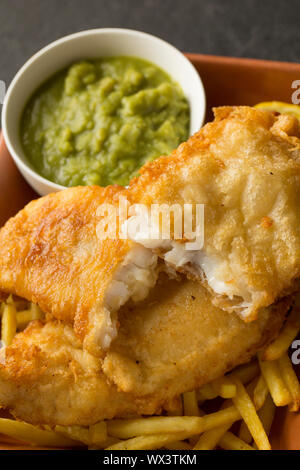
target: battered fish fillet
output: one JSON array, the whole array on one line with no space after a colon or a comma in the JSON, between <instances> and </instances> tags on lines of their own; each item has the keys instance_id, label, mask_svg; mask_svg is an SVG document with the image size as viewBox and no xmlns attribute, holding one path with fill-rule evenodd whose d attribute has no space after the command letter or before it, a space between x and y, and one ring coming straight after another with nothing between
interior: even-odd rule
<instances>
[{"instance_id":1,"label":"battered fish fillet","mask_svg":"<svg viewBox=\"0 0 300 470\"><path fill-rule=\"evenodd\" d=\"M263 311L258 320L247 324L238 317L212 306L208 291L195 282L186 280L179 282L160 275L159 281L148 300L138 305L124 307L120 313L120 332L103 361L82 349L81 343L70 326L51 321L45 324L34 322L22 333L17 334L11 346L7 347L0 363L0 404L8 409L18 418L35 424L89 425L104 418L121 417L131 414L145 415L157 412L175 396L214 379L240 363L247 361L267 342L277 335L292 299L282 300L278 305Z\"/></svg>"},{"instance_id":2,"label":"battered fish fillet","mask_svg":"<svg viewBox=\"0 0 300 470\"><path fill-rule=\"evenodd\" d=\"M185 250L183 238L167 240L156 240L146 235L148 224L155 230L155 223L146 216L131 216L139 219L140 228L131 238L160 254L167 264L201 281L210 289L215 304L229 311L236 311L246 322L256 318L260 308L273 304L278 298L298 289L300 272L300 134L299 121L291 116L274 114L248 107L225 107L215 109L215 120L207 125L168 157L162 157L144 166L139 177L131 183L130 190L134 201L148 205L155 204L181 205L188 204L205 204L204 233L204 248L189 251Z\"/></svg>"},{"instance_id":3,"label":"battered fish fillet","mask_svg":"<svg viewBox=\"0 0 300 470\"><path fill-rule=\"evenodd\" d=\"M25 331L16 335L11 346L1 351L0 370L0 404L10 410L13 415L27 422L35 424L88 425L104 418L111 418L115 416L125 416L143 412L151 414L157 411L153 401L135 399L129 395L117 391L117 387L111 384L102 372L99 359L82 349L82 345L71 327L55 321L44 324L36 320L30 324Z\"/></svg>"},{"instance_id":4,"label":"battered fish fillet","mask_svg":"<svg viewBox=\"0 0 300 470\"><path fill-rule=\"evenodd\" d=\"M117 312L120 306L131 298L135 301L142 300L157 281L157 256L150 251L127 240L99 238L99 224L103 219L103 213L99 210L103 204L110 204L113 209L123 191L118 187L77 187L55 193L31 202L0 230L0 291L15 294L39 305L44 312L73 325L76 333L84 342L85 347L95 354L100 356L117 334Z\"/></svg>"},{"instance_id":5,"label":"battered fish fillet","mask_svg":"<svg viewBox=\"0 0 300 470\"><path fill-rule=\"evenodd\" d=\"M128 190L117 187L83 187L71 188L31 202L0 230L0 291L15 294L39 305L43 311L73 326L85 349L97 356L102 356L117 336L118 316L119 309L131 300L136 303L146 298L157 281L159 271L165 268L172 276L175 270L183 271L209 288L214 304L230 312L237 311L246 321L255 319L259 310L296 289L300 272L300 157L297 122L290 116L280 116L250 108L221 108L216 113L216 120L205 127L169 157L163 157L142 169L141 175ZM103 220L101 209L104 203L114 209L121 195L125 195L129 203L199 203L205 203L205 233L204 248L197 251L186 251L181 240L142 240L138 229L134 240L106 239L99 238L99 225ZM157 252L165 262L158 260Z\"/></svg>"}]
</instances>

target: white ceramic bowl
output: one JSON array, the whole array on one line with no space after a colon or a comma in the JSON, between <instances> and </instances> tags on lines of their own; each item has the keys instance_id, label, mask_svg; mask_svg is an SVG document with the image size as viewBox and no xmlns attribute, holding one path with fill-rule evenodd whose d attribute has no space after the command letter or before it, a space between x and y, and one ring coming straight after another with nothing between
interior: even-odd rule
<instances>
[{"instance_id":1,"label":"white ceramic bowl","mask_svg":"<svg viewBox=\"0 0 300 470\"><path fill-rule=\"evenodd\" d=\"M123 55L144 58L164 69L173 79L179 83L189 102L191 112L190 117L190 134L196 132L203 124L206 104L203 84L196 70L186 57L178 50L163 40L148 34L132 30L108 28L83 31L64 37L46 46L30 58L17 73L7 91L4 102L2 113L2 127L5 141L11 155L20 171L29 184L42 196L65 188L48 180L38 174L27 159L21 145L19 128L20 118L25 105L31 95L45 80L58 71L77 61L84 59Z\"/></svg>"}]
</instances>

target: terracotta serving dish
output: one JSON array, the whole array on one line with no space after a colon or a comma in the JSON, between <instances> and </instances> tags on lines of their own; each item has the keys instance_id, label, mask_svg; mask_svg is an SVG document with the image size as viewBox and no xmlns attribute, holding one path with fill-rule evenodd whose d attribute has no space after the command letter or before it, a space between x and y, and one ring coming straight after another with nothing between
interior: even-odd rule
<instances>
[{"instance_id":1,"label":"terracotta serving dish","mask_svg":"<svg viewBox=\"0 0 300 470\"><path fill-rule=\"evenodd\" d=\"M253 105L262 101L276 100L290 102L293 90L291 86L294 80L300 79L300 64L223 57L195 54L187 54L187 56L195 66L201 76L205 87L207 98L207 120L212 119L211 108L215 106L226 105ZM13 215L28 202L37 197L36 193L32 190L18 172L6 148L4 140L0 136L0 226L2 226L9 217ZM290 413L280 408L277 412L271 435L272 449L300 450L300 413ZM33 449L36 447L24 446L16 446L8 440L0 438L0 449Z\"/></svg>"}]
</instances>

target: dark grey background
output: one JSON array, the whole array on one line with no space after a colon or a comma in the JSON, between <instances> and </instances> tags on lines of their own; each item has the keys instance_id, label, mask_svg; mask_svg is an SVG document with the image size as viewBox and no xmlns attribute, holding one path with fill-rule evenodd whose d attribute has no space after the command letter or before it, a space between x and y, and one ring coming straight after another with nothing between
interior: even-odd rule
<instances>
[{"instance_id":1,"label":"dark grey background","mask_svg":"<svg viewBox=\"0 0 300 470\"><path fill-rule=\"evenodd\" d=\"M64 35L84 29L99 27L123 27L141 30L160 36L184 51L233 56L250 57L298 62L300 58L300 0L295 0L0 0L0 78L8 85L18 68L35 52L48 43Z\"/></svg>"}]
</instances>

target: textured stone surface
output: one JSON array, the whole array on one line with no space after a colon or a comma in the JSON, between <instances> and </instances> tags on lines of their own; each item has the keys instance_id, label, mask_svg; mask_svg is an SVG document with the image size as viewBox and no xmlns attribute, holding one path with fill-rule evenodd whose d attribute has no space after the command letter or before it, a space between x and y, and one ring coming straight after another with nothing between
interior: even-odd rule
<instances>
[{"instance_id":1,"label":"textured stone surface","mask_svg":"<svg viewBox=\"0 0 300 470\"><path fill-rule=\"evenodd\" d=\"M123 27L136 29L152 33L165 39L184 51L233 56L250 57L298 62L300 58L300 0L0 0L0 78L8 84L20 66L35 52L48 43L64 35L84 29L99 27Z\"/></svg>"}]
</instances>

